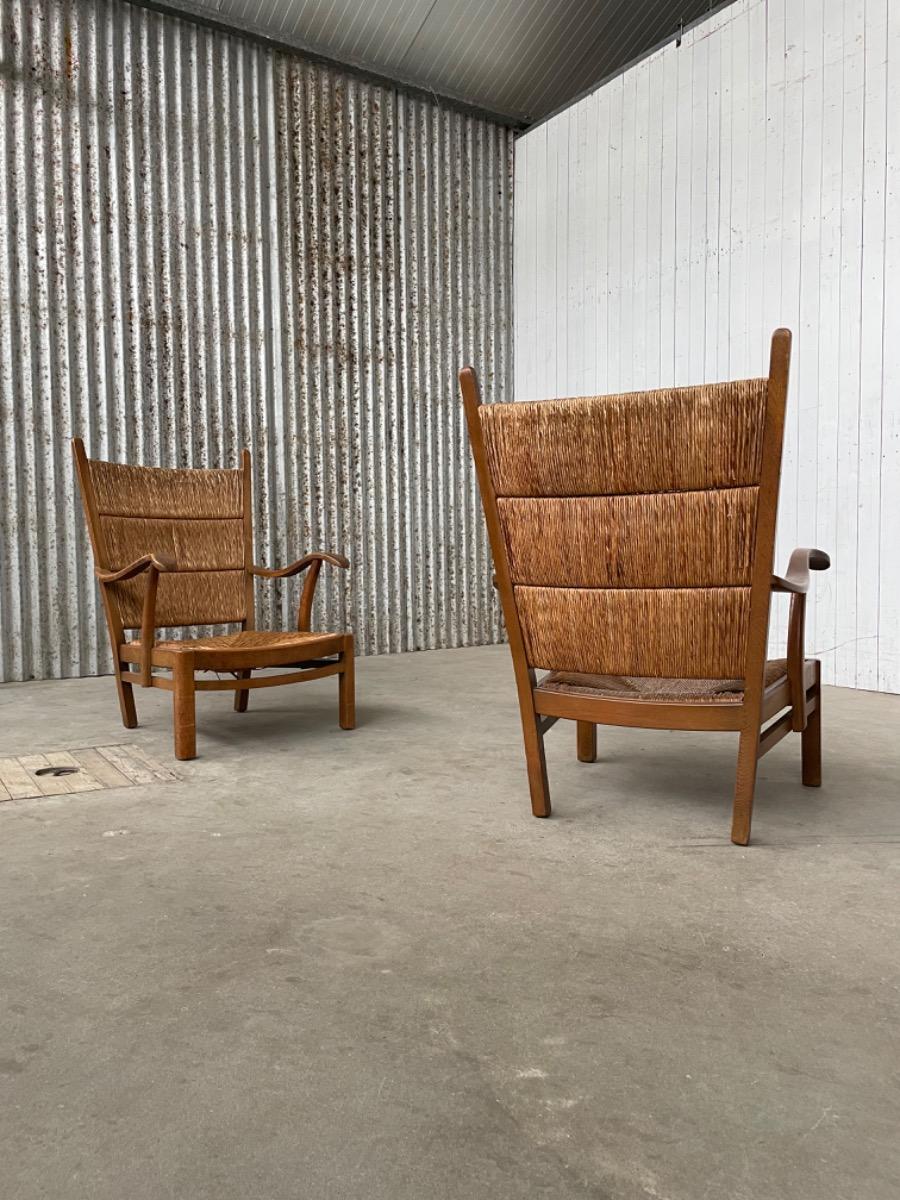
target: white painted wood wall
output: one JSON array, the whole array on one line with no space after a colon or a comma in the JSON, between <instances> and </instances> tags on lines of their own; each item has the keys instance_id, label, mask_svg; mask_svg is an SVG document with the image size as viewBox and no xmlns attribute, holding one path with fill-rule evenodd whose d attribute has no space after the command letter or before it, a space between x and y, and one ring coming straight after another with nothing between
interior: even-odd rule
<instances>
[{"instance_id":1,"label":"white painted wood wall","mask_svg":"<svg viewBox=\"0 0 900 1200\"><path fill-rule=\"evenodd\" d=\"M795 545L818 545L832 554L833 569L816 580L807 644L822 658L828 682L900 693L900 0L738 0L593 94L519 139L516 146L515 231L516 398L527 399L685 384L765 374L770 332L783 323L795 332L785 449L776 570ZM783 646L783 608L773 616L773 650Z\"/></svg>"}]
</instances>

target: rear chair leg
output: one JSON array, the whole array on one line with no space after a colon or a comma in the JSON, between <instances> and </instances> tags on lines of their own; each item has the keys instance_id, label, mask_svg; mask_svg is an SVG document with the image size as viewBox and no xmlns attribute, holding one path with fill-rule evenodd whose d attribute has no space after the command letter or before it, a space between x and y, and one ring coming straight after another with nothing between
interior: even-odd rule
<instances>
[{"instance_id":1,"label":"rear chair leg","mask_svg":"<svg viewBox=\"0 0 900 1200\"><path fill-rule=\"evenodd\" d=\"M338 676L339 682L339 722L341 729L348 730L354 729L356 725L355 706L355 671L354 644L352 637L345 640L344 647L341 655L342 669Z\"/></svg>"},{"instance_id":2,"label":"rear chair leg","mask_svg":"<svg viewBox=\"0 0 900 1200\"><path fill-rule=\"evenodd\" d=\"M121 677L121 668L116 674L116 680L119 703L124 728L132 729L137 727L138 723L132 685L123 681Z\"/></svg>"},{"instance_id":3,"label":"rear chair leg","mask_svg":"<svg viewBox=\"0 0 900 1200\"><path fill-rule=\"evenodd\" d=\"M734 844L745 845L749 844L758 758L759 734L758 728L750 727L741 732L738 756L731 839Z\"/></svg>"},{"instance_id":4,"label":"rear chair leg","mask_svg":"<svg viewBox=\"0 0 900 1200\"><path fill-rule=\"evenodd\" d=\"M174 655L173 680L174 685L173 702L175 756L177 760L188 760L196 757L195 683L194 674L194 658L192 653L186 652Z\"/></svg>"},{"instance_id":5,"label":"rear chair leg","mask_svg":"<svg viewBox=\"0 0 900 1200\"><path fill-rule=\"evenodd\" d=\"M235 691L234 700L234 711L239 712L247 712L250 689L239 689ZM251 676L251 669L242 669L236 673L238 679L249 679Z\"/></svg>"},{"instance_id":6,"label":"rear chair leg","mask_svg":"<svg viewBox=\"0 0 900 1200\"><path fill-rule=\"evenodd\" d=\"M597 750L596 725L592 722L578 720L577 725L577 757L580 762L591 763L596 762Z\"/></svg>"},{"instance_id":7,"label":"rear chair leg","mask_svg":"<svg viewBox=\"0 0 900 1200\"><path fill-rule=\"evenodd\" d=\"M821 705L820 664L817 662L815 681L812 693L814 708L808 717L807 724L801 735L802 784L809 787L821 787Z\"/></svg>"}]
</instances>

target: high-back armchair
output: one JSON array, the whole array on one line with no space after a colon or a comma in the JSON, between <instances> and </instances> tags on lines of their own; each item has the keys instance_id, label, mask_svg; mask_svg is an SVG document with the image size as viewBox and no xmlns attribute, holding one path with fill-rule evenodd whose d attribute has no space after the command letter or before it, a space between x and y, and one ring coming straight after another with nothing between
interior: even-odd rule
<instances>
[{"instance_id":1,"label":"high-back armchair","mask_svg":"<svg viewBox=\"0 0 900 1200\"><path fill-rule=\"evenodd\" d=\"M195 692L199 690L234 690L236 711L245 712L250 690L338 674L340 727L354 728L354 643L350 633L312 632L310 626L314 593L322 563L348 568L348 560L339 554L314 552L281 569L257 567L253 556L250 454L243 450L240 469L172 469L137 466L89 459L80 437L72 445L109 632L122 719L128 729L138 725L132 686L160 688L174 692L175 754L181 760L195 757ZM306 571L295 632L262 632L255 629L254 578L284 579ZM241 632L158 642L155 631L160 627L235 624L241 625ZM252 678L253 668L298 667L291 673ZM233 679L195 680L198 670L231 673ZM127 641L125 632L138 631L138 637Z\"/></svg>"},{"instance_id":2,"label":"high-back armchair","mask_svg":"<svg viewBox=\"0 0 900 1200\"><path fill-rule=\"evenodd\" d=\"M818 662L804 657L803 630L808 571L830 565L821 551L797 550L785 578L773 577L772 566L790 346L790 331L778 330L773 337L768 378L620 395L481 406L475 373L465 367L460 382L518 688L533 813L544 818L551 812L542 736L559 717L578 722L578 756L583 762L596 760L596 724L699 730L730 730L740 734L731 840L744 845L749 839L757 760L790 730L801 732L804 784L820 784L820 675ZM772 588L793 593L787 660L765 661Z\"/></svg>"}]
</instances>

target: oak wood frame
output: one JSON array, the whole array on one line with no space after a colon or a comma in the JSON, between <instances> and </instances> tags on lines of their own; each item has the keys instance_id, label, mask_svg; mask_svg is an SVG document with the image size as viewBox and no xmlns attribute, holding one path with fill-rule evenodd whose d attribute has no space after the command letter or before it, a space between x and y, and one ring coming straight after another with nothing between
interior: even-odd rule
<instances>
[{"instance_id":1,"label":"oak wood frame","mask_svg":"<svg viewBox=\"0 0 900 1200\"><path fill-rule=\"evenodd\" d=\"M740 701L704 703L608 698L542 690L534 669L528 663L495 492L488 464L479 409L481 402L476 374L471 367L462 368L459 379L495 568L494 582L499 592L513 663L522 725L532 810L536 817L550 817L551 809L543 736L557 718L577 721L577 758L583 762L595 762L597 724L658 729L728 731L740 734L731 833L733 843L745 846L749 841L758 760L790 731L801 733L802 783L807 786L821 785L820 713L821 709L820 662L805 658L803 636L809 570L825 570L831 562L823 551L798 549L792 555L785 577L772 575L776 519L791 346L791 331L781 328L772 336L756 521L744 692ZM792 593L787 659L788 676L766 687L765 671L771 595L774 590Z\"/></svg>"},{"instance_id":2,"label":"oak wood frame","mask_svg":"<svg viewBox=\"0 0 900 1200\"><path fill-rule=\"evenodd\" d=\"M194 646L185 638L184 649L174 650L156 642L156 597L160 573L178 570L172 556L150 551L124 568L112 571L88 459L81 437L71 440L94 559L94 572L100 588L114 662L115 679L123 723L127 729L138 726L133 690L135 685L173 692L175 758L188 760L196 756L195 694L199 691L234 691L234 710L246 712L250 691L337 675L339 688L339 722L341 729L355 729L355 682L354 641L352 633L322 634L302 646L302 660L298 662L298 646L276 644L254 648ZM298 607L297 632L309 632L315 589L323 562L345 569L351 564L343 555L319 551L307 554L286 567L271 569L254 564L253 545L251 456L246 448L241 455L245 619L240 623L243 631L255 631L254 578L283 579L307 571ZM109 585L141 576L146 574L139 642L127 642L118 600ZM288 674L251 678L253 669L298 667ZM234 679L196 680L197 671L224 671L233 675ZM172 673L168 675L154 673L154 668ZM194 624L206 623L200 616Z\"/></svg>"}]
</instances>

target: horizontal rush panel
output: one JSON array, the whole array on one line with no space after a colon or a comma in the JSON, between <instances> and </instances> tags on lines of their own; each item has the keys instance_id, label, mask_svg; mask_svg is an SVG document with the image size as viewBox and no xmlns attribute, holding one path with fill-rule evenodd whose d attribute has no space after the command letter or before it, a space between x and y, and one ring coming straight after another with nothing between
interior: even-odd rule
<instances>
[{"instance_id":1,"label":"horizontal rush panel","mask_svg":"<svg viewBox=\"0 0 900 1200\"><path fill-rule=\"evenodd\" d=\"M618 589L589 589L516 586L514 590L529 663L533 668L584 673L669 678L738 678L744 676L750 599L750 588Z\"/></svg>"},{"instance_id":2,"label":"horizontal rush panel","mask_svg":"<svg viewBox=\"0 0 900 1200\"><path fill-rule=\"evenodd\" d=\"M245 571L241 570L228 570L164 573L159 576L156 610L156 627L187 625L209 625L224 624L243 620L245 615ZM146 583L146 575L111 586L120 601L123 624L126 629L140 628Z\"/></svg>"},{"instance_id":3,"label":"horizontal rush panel","mask_svg":"<svg viewBox=\"0 0 900 1200\"><path fill-rule=\"evenodd\" d=\"M109 569L118 570L148 553L172 555L180 571L191 571L243 567L244 543L243 522L240 518L219 520L213 519L118 517L101 517Z\"/></svg>"},{"instance_id":4,"label":"horizontal rush panel","mask_svg":"<svg viewBox=\"0 0 900 1200\"><path fill-rule=\"evenodd\" d=\"M535 585L587 587L688 587L750 584L758 488L750 487L709 491L622 496L531 498L499 498L498 506L514 583Z\"/></svg>"},{"instance_id":5,"label":"horizontal rush panel","mask_svg":"<svg viewBox=\"0 0 900 1200\"><path fill-rule=\"evenodd\" d=\"M92 460L90 464L91 476L95 487L98 511L105 515L157 517L214 518L241 517L243 512L242 474L239 470L211 469L184 469L149 467Z\"/></svg>"},{"instance_id":6,"label":"horizontal rush panel","mask_svg":"<svg viewBox=\"0 0 900 1200\"><path fill-rule=\"evenodd\" d=\"M758 484L767 389L764 378L734 382L616 395L485 406L479 409L494 489L499 496L568 496L679 491Z\"/></svg>"}]
</instances>

